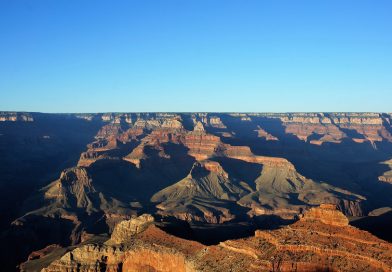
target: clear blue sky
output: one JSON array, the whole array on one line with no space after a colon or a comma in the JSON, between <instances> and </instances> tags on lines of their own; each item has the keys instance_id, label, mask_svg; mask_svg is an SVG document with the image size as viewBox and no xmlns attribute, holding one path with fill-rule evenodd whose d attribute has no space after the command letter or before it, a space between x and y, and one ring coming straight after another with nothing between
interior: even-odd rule
<instances>
[{"instance_id":1,"label":"clear blue sky","mask_svg":"<svg viewBox=\"0 0 392 272\"><path fill-rule=\"evenodd\" d=\"M392 1L330 0L288 1L270 0L245 1L213 0L118 1L56 0L0 0L0 110L56 112L159 111L357 111L392 111Z\"/></svg>"}]
</instances>

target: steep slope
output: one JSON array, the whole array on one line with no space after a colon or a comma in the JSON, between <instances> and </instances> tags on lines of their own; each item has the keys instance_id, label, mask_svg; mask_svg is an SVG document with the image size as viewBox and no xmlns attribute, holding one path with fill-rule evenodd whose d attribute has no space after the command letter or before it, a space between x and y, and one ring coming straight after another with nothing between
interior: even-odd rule
<instances>
[{"instance_id":1,"label":"steep slope","mask_svg":"<svg viewBox=\"0 0 392 272\"><path fill-rule=\"evenodd\" d=\"M283 163L275 158L268 160L264 156L260 163L261 172L252 180L241 179L241 176L229 175L217 161L208 161L196 162L187 177L155 194L150 200L157 203L158 213L167 216L172 216L189 221L204 221L212 223L223 222L243 218L244 213L251 217L267 214L274 214L286 218L290 218L308 205L316 205L327 202L339 205L340 209L351 215L362 215L360 204L364 197L359 196L324 183L318 183L304 177L297 172L292 164L287 161Z\"/></svg>"},{"instance_id":2,"label":"steep slope","mask_svg":"<svg viewBox=\"0 0 392 272\"><path fill-rule=\"evenodd\" d=\"M309 205L318 205L322 203L336 203L346 214L360 216L362 212L360 204L364 199L362 196L334 187L325 183L316 182L303 176L297 172L291 162L285 165L272 165L264 164L263 169L259 177L255 180L256 190L243 198L238 202L243 205L252 208L252 212L256 215L272 213L277 214L283 217L290 217L295 213Z\"/></svg>"},{"instance_id":3,"label":"steep slope","mask_svg":"<svg viewBox=\"0 0 392 272\"><path fill-rule=\"evenodd\" d=\"M234 183L229 179L229 175L226 173L218 162L210 161L202 161L194 164L188 176L175 184L170 186L155 194L151 199L151 201L158 203L159 214L166 215L173 215L178 218L190 221L205 221L211 223L222 223L234 219L236 214L240 209L235 202L240 196L245 194L249 190L243 185Z\"/></svg>"},{"instance_id":4,"label":"steep slope","mask_svg":"<svg viewBox=\"0 0 392 272\"><path fill-rule=\"evenodd\" d=\"M57 205L65 207L70 207L85 208L87 212L91 212L94 209L92 201L88 195L93 194L97 191L93 188L91 178L87 172L86 168L80 167L74 167L66 170L62 172L60 178L56 181L45 188L46 190L44 195L45 199L54 200Z\"/></svg>"}]
</instances>

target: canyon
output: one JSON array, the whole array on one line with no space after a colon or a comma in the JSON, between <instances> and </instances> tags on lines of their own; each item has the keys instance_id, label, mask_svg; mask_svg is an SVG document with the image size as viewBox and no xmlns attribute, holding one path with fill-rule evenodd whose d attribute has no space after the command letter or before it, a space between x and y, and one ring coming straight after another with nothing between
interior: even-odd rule
<instances>
[{"instance_id":1,"label":"canyon","mask_svg":"<svg viewBox=\"0 0 392 272\"><path fill-rule=\"evenodd\" d=\"M23 271L42 271L46 272L59 271L186 271L336 271L392 271L392 244L383 241L364 231L359 230L348 225L348 219L333 205L324 204L304 212L298 221L291 225L275 230L268 231L256 230L253 236L241 239L228 240L212 246L206 246L200 243L179 238L171 235L160 229L159 225L155 224L151 215L142 215L129 220L120 222L115 228L111 237L105 241L84 244L64 250L55 247L44 255L37 258L32 258L21 266ZM126 230L126 235L118 235Z\"/></svg>"},{"instance_id":2,"label":"canyon","mask_svg":"<svg viewBox=\"0 0 392 272\"><path fill-rule=\"evenodd\" d=\"M392 116L388 113L121 113L55 114L16 112L0 112L0 172L1 252L10 256L4 265L5 270L46 271L141 271L183 271L206 271L237 271L245 269L249 271L316 271L328 269L332 271L390 271L390 232L385 226L391 225L392 189Z\"/></svg>"}]
</instances>

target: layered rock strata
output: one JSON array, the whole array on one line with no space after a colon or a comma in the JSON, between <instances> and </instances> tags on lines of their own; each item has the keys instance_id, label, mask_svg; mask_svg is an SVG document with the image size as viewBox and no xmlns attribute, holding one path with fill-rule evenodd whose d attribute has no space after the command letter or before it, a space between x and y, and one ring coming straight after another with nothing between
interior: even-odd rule
<instances>
[{"instance_id":1,"label":"layered rock strata","mask_svg":"<svg viewBox=\"0 0 392 272\"><path fill-rule=\"evenodd\" d=\"M58 258L41 270L46 272L57 271L155 271L159 272L170 271L295 271L392 271L392 245L373 236L343 223L343 215L329 204L308 210L299 221L289 226L270 231L257 230L254 236L247 238L226 241L214 246L206 246L196 242L182 239L168 234L158 228L152 224L143 231L122 240L120 244L85 244L69 251ZM22 265L22 271L33 271L29 268L40 266L38 262L45 263L45 259L52 257L48 255L39 260L30 260ZM341 222L335 223L336 218Z\"/></svg>"}]
</instances>

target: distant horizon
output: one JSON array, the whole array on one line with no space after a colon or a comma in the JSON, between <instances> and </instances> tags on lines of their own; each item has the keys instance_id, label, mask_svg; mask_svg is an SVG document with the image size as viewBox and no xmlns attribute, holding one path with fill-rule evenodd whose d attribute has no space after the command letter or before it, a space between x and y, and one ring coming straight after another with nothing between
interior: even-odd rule
<instances>
[{"instance_id":1,"label":"distant horizon","mask_svg":"<svg viewBox=\"0 0 392 272\"><path fill-rule=\"evenodd\" d=\"M21 109L30 112L67 113L124 112L128 109L139 112L390 112L392 97L392 2L387 0L375 1L366 0L326 1L296 0L268 1L197 0L181 1L117 1L113 4L102 1L43 0L39 1L0 1L0 31L2 38L0 45L0 109L11 111Z\"/></svg>"},{"instance_id":2,"label":"distant horizon","mask_svg":"<svg viewBox=\"0 0 392 272\"><path fill-rule=\"evenodd\" d=\"M127 114L150 113L174 113L178 114L197 113L204 113L211 114L215 113L222 114L238 113L245 114L250 114L254 113L261 114L298 114L302 113L327 114L340 113L365 114L369 113L386 114L391 114L392 111L388 112L378 111L284 111L280 112L252 111L120 111L98 112L51 112L29 111L16 111L0 110L0 113L20 113L43 114Z\"/></svg>"}]
</instances>

